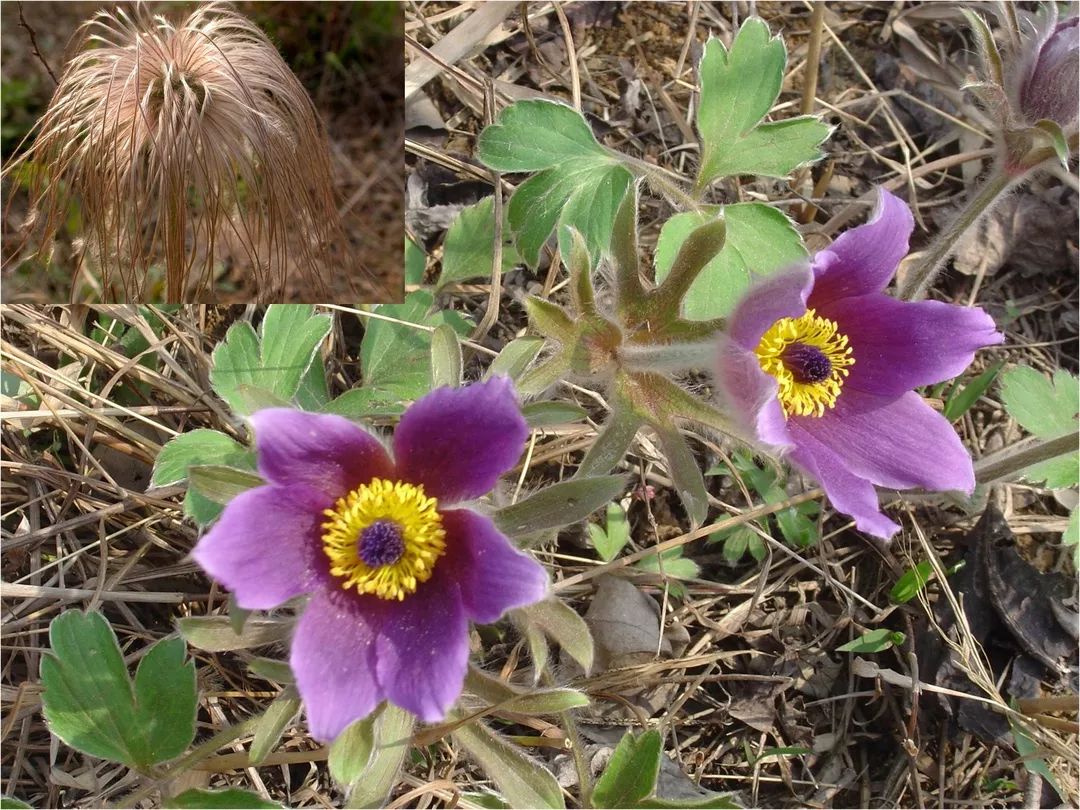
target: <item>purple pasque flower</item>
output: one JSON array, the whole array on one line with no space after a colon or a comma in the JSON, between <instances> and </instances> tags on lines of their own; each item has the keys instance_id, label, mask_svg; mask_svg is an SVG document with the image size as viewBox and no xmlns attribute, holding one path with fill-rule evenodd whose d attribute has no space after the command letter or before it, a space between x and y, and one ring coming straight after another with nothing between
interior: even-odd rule
<instances>
[{"instance_id":1,"label":"purple pasque flower","mask_svg":"<svg viewBox=\"0 0 1080 810\"><path fill-rule=\"evenodd\" d=\"M858 529L888 540L900 527L880 511L874 485L900 489L916 488L971 491L975 485L971 459L950 424L911 389L953 378L968 366L978 348L1003 342L991 318L981 310L932 301L903 302L882 293L906 253L914 219L903 201L882 189L871 221L845 232L808 264L771 276L751 289L734 311L718 354L718 392L758 440L787 455L795 466L820 481L834 507L854 518Z\"/></svg>"},{"instance_id":2,"label":"purple pasque flower","mask_svg":"<svg viewBox=\"0 0 1080 810\"><path fill-rule=\"evenodd\" d=\"M540 601L548 592L548 576L535 560L515 548L490 519L460 504L487 494L520 457L528 432L509 378L497 377L461 389L441 388L416 401L403 415L393 437L393 458L374 435L341 416L275 408L258 411L252 417L260 473L268 483L237 495L192 552L197 563L232 592L242 609L271 609L300 594L312 595L294 631L290 662L314 738L330 742L350 723L367 715L386 699L430 723L442 720L461 692L468 663L468 621L492 623L510 609Z\"/></svg>"},{"instance_id":3,"label":"purple pasque flower","mask_svg":"<svg viewBox=\"0 0 1080 810\"><path fill-rule=\"evenodd\" d=\"M1028 124L1034 124L1041 120L1052 120L1067 132L1076 127L1080 103L1080 18L1074 15L1058 22L1056 16L1056 6L1052 3L1046 6L1047 18L1035 36L1025 44L1024 52L1015 69L1010 72L1007 80L1014 107Z\"/></svg>"}]
</instances>

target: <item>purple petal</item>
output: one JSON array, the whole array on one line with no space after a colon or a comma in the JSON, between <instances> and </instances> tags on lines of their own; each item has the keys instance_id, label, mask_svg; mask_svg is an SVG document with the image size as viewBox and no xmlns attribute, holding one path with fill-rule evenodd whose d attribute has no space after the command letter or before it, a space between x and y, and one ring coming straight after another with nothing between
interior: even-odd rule
<instances>
[{"instance_id":1,"label":"purple petal","mask_svg":"<svg viewBox=\"0 0 1080 810\"><path fill-rule=\"evenodd\" d=\"M751 287L737 305L729 321L728 333L732 340L749 350L755 349L766 331L778 320L785 317L800 317L806 310L807 297L813 285L813 278L808 265L804 264L771 275Z\"/></svg>"},{"instance_id":2,"label":"purple petal","mask_svg":"<svg viewBox=\"0 0 1080 810\"><path fill-rule=\"evenodd\" d=\"M778 385L775 379L763 371L755 354L730 340L720 337L717 372L717 395L728 411L745 426L750 434L747 439L755 438L775 448L789 447L792 443L781 406L777 397Z\"/></svg>"},{"instance_id":3,"label":"purple petal","mask_svg":"<svg viewBox=\"0 0 1080 810\"><path fill-rule=\"evenodd\" d=\"M798 445L789 457L820 483L833 507L842 513L854 518L857 529L888 541L901 527L884 515L879 508L877 493L871 483L848 470L831 448L814 439L810 434L798 436Z\"/></svg>"},{"instance_id":4,"label":"purple petal","mask_svg":"<svg viewBox=\"0 0 1080 810\"><path fill-rule=\"evenodd\" d=\"M446 566L437 565L435 574L401 602L387 602L376 646L377 679L393 703L411 712L425 722L440 722L462 692L468 657L468 624L458 586L447 574Z\"/></svg>"},{"instance_id":5,"label":"purple petal","mask_svg":"<svg viewBox=\"0 0 1080 810\"><path fill-rule=\"evenodd\" d=\"M879 292L885 288L895 273L900 261L908 253L909 239L914 227L912 214L904 202L880 186L878 201L871 219L865 224L848 230L839 236L828 249L820 252L814 258L815 284L808 301L809 307L817 309L836 299Z\"/></svg>"},{"instance_id":6,"label":"purple petal","mask_svg":"<svg viewBox=\"0 0 1080 810\"><path fill-rule=\"evenodd\" d=\"M289 487L270 485L255 488L239 494L229 503L216 523L200 540L192 552L193 559L212 577L234 593L238 606L247 609L269 609L313 588L320 580L322 511L332 505L331 499L318 491L301 485Z\"/></svg>"},{"instance_id":7,"label":"purple petal","mask_svg":"<svg viewBox=\"0 0 1080 810\"><path fill-rule=\"evenodd\" d=\"M876 394L897 396L919 386L932 384L958 376L971 362L977 349L1003 342L1004 336L997 331L993 320L982 309L961 307L936 301L902 302L879 293L840 299L818 310L818 314L837 322L840 332L848 337L855 361L845 382L845 389L857 389Z\"/></svg>"},{"instance_id":8,"label":"purple petal","mask_svg":"<svg viewBox=\"0 0 1080 810\"><path fill-rule=\"evenodd\" d=\"M341 591L320 590L313 595L297 625L291 648L290 665L296 678L296 684L305 707L311 736L322 742L331 742L351 723L370 714L386 696L377 679L375 660L376 639L383 610L376 597L355 598Z\"/></svg>"},{"instance_id":9,"label":"purple petal","mask_svg":"<svg viewBox=\"0 0 1080 810\"><path fill-rule=\"evenodd\" d=\"M545 569L530 556L515 548L509 539L499 532L488 518L466 509L441 512L446 533L447 555L436 564L448 567L447 573L459 586L466 615L472 620L483 624L495 622L508 610L542 601L548 594L549 580Z\"/></svg>"},{"instance_id":10,"label":"purple petal","mask_svg":"<svg viewBox=\"0 0 1080 810\"><path fill-rule=\"evenodd\" d=\"M423 485L427 495L438 499L443 506L478 497L490 491L499 477L517 462L523 450L528 433L511 381L506 377L495 377L487 381L473 384L463 388L440 388L418 400L403 415L394 436L394 447L399 476L404 480Z\"/></svg>"},{"instance_id":11,"label":"purple petal","mask_svg":"<svg viewBox=\"0 0 1080 810\"><path fill-rule=\"evenodd\" d=\"M395 477L394 466L380 441L360 426L338 415L313 413L283 408L259 410L250 418L254 427L259 469L263 476L274 483L285 484L301 483L314 487L336 499L357 486L378 477L391 479Z\"/></svg>"},{"instance_id":12,"label":"purple petal","mask_svg":"<svg viewBox=\"0 0 1080 810\"><path fill-rule=\"evenodd\" d=\"M798 446L802 446L809 436L816 443L827 447L852 474L881 486L898 489L922 488L935 491L956 490L971 493L975 484L971 458L948 421L912 391L897 398L878 396L844 388L835 406L821 417L795 417L788 424Z\"/></svg>"}]
</instances>

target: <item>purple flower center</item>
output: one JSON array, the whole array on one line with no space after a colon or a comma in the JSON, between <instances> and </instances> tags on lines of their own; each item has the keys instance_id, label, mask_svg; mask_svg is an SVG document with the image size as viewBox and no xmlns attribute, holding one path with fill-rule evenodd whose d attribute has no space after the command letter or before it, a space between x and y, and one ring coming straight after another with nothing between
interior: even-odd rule
<instances>
[{"instance_id":1,"label":"purple flower center","mask_svg":"<svg viewBox=\"0 0 1080 810\"><path fill-rule=\"evenodd\" d=\"M818 383L829 379L833 369L831 361L825 353L818 347L801 343L793 343L784 350L781 357L785 366L798 383Z\"/></svg>"},{"instance_id":2,"label":"purple flower center","mask_svg":"<svg viewBox=\"0 0 1080 810\"><path fill-rule=\"evenodd\" d=\"M364 528L360 533L358 544L358 555L365 564L372 568L376 568L393 564L401 558L405 550L405 544L400 526L396 522L388 520L379 520Z\"/></svg>"}]
</instances>

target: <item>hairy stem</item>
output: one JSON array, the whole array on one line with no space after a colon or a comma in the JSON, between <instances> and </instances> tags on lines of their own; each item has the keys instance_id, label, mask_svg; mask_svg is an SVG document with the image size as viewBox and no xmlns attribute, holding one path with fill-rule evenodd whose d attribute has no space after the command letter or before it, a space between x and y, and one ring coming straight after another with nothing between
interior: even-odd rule
<instances>
[{"instance_id":1,"label":"hairy stem","mask_svg":"<svg viewBox=\"0 0 1080 810\"><path fill-rule=\"evenodd\" d=\"M1008 477L1034 464L1076 451L1080 440L1080 432L1074 431L1052 439L1045 439L1018 449L1007 448L980 459L975 465L976 480L980 483L988 483Z\"/></svg>"},{"instance_id":2,"label":"hairy stem","mask_svg":"<svg viewBox=\"0 0 1080 810\"><path fill-rule=\"evenodd\" d=\"M959 240L982 216L988 212L1003 193L1021 178L1009 175L997 167L993 173L971 198L947 228L940 232L926 251L919 264L912 270L898 291L898 297L903 300L912 300L924 298L930 286L954 251Z\"/></svg>"},{"instance_id":3,"label":"hairy stem","mask_svg":"<svg viewBox=\"0 0 1080 810\"><path fill-rule=\"evenodd\" d=\"M682 371L694 369L706 369L712 367L717 353L717 347L714 339L688 343L674 343L665 345L647 344L630 344L620 347L619 356L625 368L636 371Z\"/></svg>"}]
</instances>

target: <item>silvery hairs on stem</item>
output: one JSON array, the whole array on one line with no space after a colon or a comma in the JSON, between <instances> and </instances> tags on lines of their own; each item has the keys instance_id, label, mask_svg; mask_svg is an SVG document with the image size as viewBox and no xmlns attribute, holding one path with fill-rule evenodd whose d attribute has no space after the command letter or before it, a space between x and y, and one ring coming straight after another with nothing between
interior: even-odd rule
<instances>
[{"instance_id":1,"label":"silvery hairs on stem","mask_svg":"<svg viewBox=\"0 0 1080 810\"><path fill-rule=\"evenodd\" d=\"M291 273L298 273L305 299L321 300L324 270L356 273L334 200L327 137L311 99L264 33L253 23L224 4L210 2L176 23L140 4L132 10L101 11L81 26L74 57L68 62L46 112L29 137L37 137L25 154L4 169L6 175L20 163L29 174L31 205L26 238L37 232L39 255L48 252L73 195L81 204L85 227L83 249L100 267L103 300L143 301L150 292L149 266L164 262L168 301L194 300L211 292L215 254L225 247L245 253L255 275L254 284L259 301L281 300Z\"/></svg>"}]
</instances>

